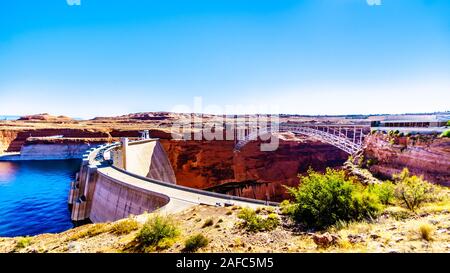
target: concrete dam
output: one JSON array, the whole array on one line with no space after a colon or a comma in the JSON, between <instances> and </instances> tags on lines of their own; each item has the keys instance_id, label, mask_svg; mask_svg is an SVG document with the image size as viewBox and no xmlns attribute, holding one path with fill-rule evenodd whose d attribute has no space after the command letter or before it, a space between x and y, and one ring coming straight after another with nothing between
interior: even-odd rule
<instances>
[{"instance_id":1,"label":"concrete dam","mask_svg":"<svg viewBox=\"0 0 450 273\"><path fill-rule=\"evenodd\" d=\"M165 151L158 139L145 139L131 142L126 138L122 138L120 142L101 145L89 150L84 154L80 170L76 176L76 180L71 185L68 202L72 207L71 217L73 221L89 220L95 223L114 221L133 215L137 215L158 210L164 213L174 213L199 204L215 206L225 206L236 205L254 207L264 205L276 205L276 203L210 192L183 186L176 184L176 177Z\"/></svg>"}]
</instances>

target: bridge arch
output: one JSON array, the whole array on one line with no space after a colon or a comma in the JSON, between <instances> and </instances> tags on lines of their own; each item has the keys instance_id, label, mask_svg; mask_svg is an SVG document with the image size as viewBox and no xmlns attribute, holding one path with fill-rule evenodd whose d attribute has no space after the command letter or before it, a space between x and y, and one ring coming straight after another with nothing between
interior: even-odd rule
<instances>
[{"instance_id":1,"label":"bridge arch","mask_svg":"<svg viewBox=\"0 0 450 273\"><path fill-rule=\"evenodd\" d=\"M278 128L273 129L259 130L253 131L245 136L242 140L238 141L235 146L235 151L239 151L247 144L252 141L257 140L258 137L263 135L277 133L290 132L296 134L300 134L314 138L322 142L330 144L342 150L351 155L356 153L362 149L364 139L370 130L370 126L362 125L305 125L281 124Z\"/></svg>"}]
</instances>

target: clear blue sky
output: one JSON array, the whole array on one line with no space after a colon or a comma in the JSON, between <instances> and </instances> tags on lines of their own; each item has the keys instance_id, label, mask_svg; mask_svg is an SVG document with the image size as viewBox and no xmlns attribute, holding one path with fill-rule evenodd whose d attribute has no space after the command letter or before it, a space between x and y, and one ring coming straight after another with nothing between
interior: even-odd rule
<instances>
[{"instance_id":1,"label":"clear blue sky","mask_svg":"<svg viewBox=\"0 0 450 273\"><path fill-rule=\"evenodd\" d=\"M146 111L170 111L177 104L193 105L194 97L202 96L204 105L275 105L284 113L313 114L391 113L437 111L450 110L450 0L382 0L380 6L369 6L365 0L151 0L81 0L81 6L69 6L65 0L31 1L2 1L0 8L0 115L46 112L81 117L104 116Z\"/></svg>"}]
</instances>

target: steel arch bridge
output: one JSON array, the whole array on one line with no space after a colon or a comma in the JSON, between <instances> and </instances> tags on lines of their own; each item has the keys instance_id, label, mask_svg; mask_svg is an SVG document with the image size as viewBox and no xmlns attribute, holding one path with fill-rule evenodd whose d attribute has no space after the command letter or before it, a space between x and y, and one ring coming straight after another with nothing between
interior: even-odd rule
<instances>
[{"instance_id":1,"label":"steel arch bridge","mask_svg":"<svg viewBox=\"0 0 450 273\"><path fill-rule=\"evenodd\" d=\"M286 123L282 123L276 128L272 128L256 130L252 131L248 130L248 132L243 139L238 141L235 145L235 151L239 151L248 143L252 141L257 140L259 136L275 133L284 132L289 132L309 136L322 142L330 144L342 150L351 155L355 154L362 149L365 136L370 132L370 125L327 125L290 124Z\"/></svg>"}]
</instances>

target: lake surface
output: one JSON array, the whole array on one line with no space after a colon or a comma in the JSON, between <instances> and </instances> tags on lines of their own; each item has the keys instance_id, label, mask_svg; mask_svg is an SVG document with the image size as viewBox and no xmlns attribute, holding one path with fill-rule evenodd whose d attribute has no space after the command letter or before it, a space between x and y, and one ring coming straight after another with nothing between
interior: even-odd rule
<instances>
[{"instance_id":1,"label":"lake surface","mask_svg":"<svg viewBox=\"0 0 450 273\"><path fill-rule=\"evenodd\" d=\"M55 233L64 231L73 227L70 217L70 213L67 201L70 184L75 178L75 174L79 169L81 162L80 160L58 160L56 161L32 161L0 162L0 236L7 237L33 235L44 233Z\"/></svg>"},{"instance_id":2,"label":"lake surface","mask_svg":"<svg viewBox=\"0 0 450 273\"><path fill-rule=\"evenodd\" d=\"M4 115L0 115L0 120L16 120L20 118L20 116L12 116Z\"/></svg>"}]
</instances>

